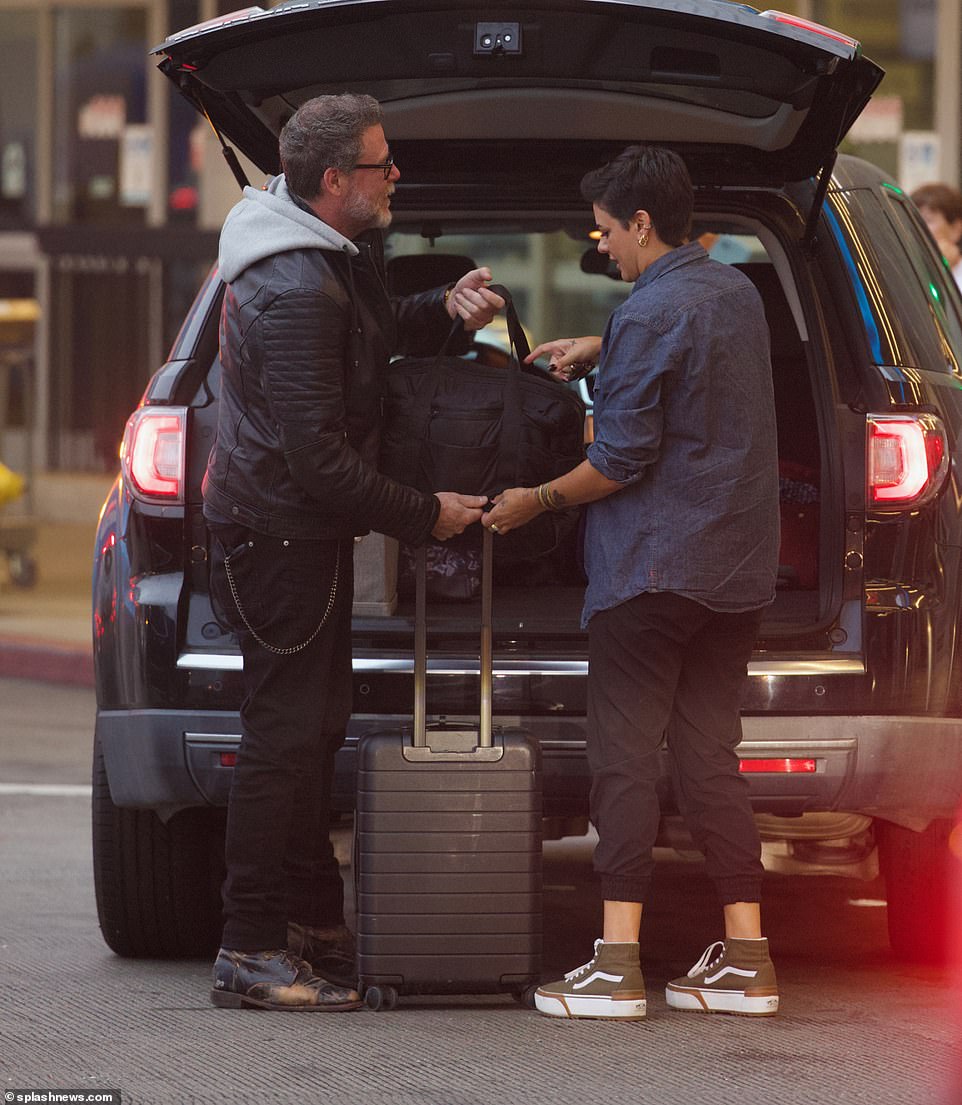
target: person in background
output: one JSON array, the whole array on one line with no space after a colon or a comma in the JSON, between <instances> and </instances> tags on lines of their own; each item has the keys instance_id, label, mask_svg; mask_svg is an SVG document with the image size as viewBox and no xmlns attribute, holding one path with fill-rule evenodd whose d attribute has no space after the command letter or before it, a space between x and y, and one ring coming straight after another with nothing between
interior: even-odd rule
<instances>
[{"instance_id":1,"label":"person in background","mask_svg":"<svg viewBox=\"0 0 962 1105\"><path fill-rule=\"evenodd\" d=\"M504 301L487 288L491 271L476 268L447 288L392 300L385 291L381 231L391 223L391 197L400 174L385 139L380 105L367 95L323 95L301 105L279 135L282 173L260 191L249 187L225 220L219 248L220 275L227 285L221 321L220 348L223 371L217 434L204 481L204 514L211 533L211 592L219 617L239 635L243 659L242 738L228 801L223 943L214 966L211 999L217 1006L326 1011L358 1009L353 936L344 924L342 883L329 835L334 754L343 742L352 704L351 618L354 538L373 529L414 545L450 538L479 520L486 498L449 492L426 494L386 478L377 469L381 379L394 352L436 353L457 315L470 330L488 324Z\"/></svg>"},{"instance_id":2,"label":"person in background","mask_svg":"<svg viewBox=\"0 0 962 1105\"><path fill-rule=\"evenodd\" d=\"M933 182L921 186L911 193L911 198L919 210L951 270L957 285L962 289L962 250L959 245L962 238L962 191L947 184Z\"/></svg>"},{"instance_id":3,"label":"person in background","mask_svg":"<svg viewBox=\"0 0 962 1105\"><path fill-rule=\"evenodd\" d=\"M497 496L481 523L501 535L545 512L588 503L585 544L587 586L583 619L589 639L588 754L592 777L590 812L599 837L594 859L603 898L603 932L588 963L536 991L536 1008L549 1016L639 1019L648 1011L638 943L643 906L648 901L660 812L656 789L666 737L676 798L724 907L725 938L710 946L687 974L669 983L666 998L672 1009L774 1015L779 1001L775 972L761 927L761 845L736 750L741 734L739 707L762 610L774 599L779 541L778 467L769 338L761 298L745 274L709 258L701 244L689 241L694 194L685 163L671 150L639 144L583 178L581 189L601 233L597 248L612 259L632 291L609 319L603 338L558 339L535 348L530 359L549 353L553 372L564 379L573 365L598 362L594 399L594 438L581 465L540 487L512 488Z\"/></svg>"}]
</instances>

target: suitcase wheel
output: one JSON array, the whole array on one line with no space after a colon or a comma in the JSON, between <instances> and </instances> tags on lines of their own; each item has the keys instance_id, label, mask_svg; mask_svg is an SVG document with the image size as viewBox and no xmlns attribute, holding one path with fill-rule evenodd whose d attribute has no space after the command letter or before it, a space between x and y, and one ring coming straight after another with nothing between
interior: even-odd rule
<instances>
[{"instance_id":1,"label":"suitcase wheel","mask_svg":"<svg viewBox=\"0 0 962 1105\"><path fill-rule=\"evenodd\" d=\"M519 990L512 990L512 997L522 1006L533 1009L536 1008L535 995L539 985L536 983L527 986Z\"/></svg>"},{"instance_id":2,"label":"suitcase wheel","mask_svg":"<svg viewBox=\"0 0 962 1105\"><path fill-rule=\"evenodd\" d=\"M398 1002L398 994L396 989L390 985L379 986L375 985L365 989L364 1000L367 1007L375 1011L395 1009Z\"/></svg>"}]
</instances>

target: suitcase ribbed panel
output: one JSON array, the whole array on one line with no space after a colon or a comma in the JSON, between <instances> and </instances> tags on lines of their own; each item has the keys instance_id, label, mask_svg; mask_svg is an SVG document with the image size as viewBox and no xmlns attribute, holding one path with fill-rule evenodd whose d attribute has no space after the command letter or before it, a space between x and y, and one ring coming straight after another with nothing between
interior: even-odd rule
<instances>
[{"instance_id":1,"label":"suitcase ribbed panel","mask_svg":"<svg viewBox=\"0 0 962 1105\"><path fill-rule=\"evenodd\" d=\"M419 889L424 894L446 894L457 895L473 893L481 895L511 893L535 894L540 888L539 874L532 865L529 870L524 872L499 871L487 873L473 871L457 872L420 872L417 880ZM358 877L358 892L365 894L402 894L409 892L411 881L409 874L388 872L373 874L369 869Z\"/></svg>"},{"instance_id":2,"label":"suitcase ribbed panel","mask_svg":"<svg viewBox=\"0 0 962 1105\"><path fill-rule=\"evenodd\" d=\"M518 853L504 854L494 852L468 854L452 852L448 853L433 852L405 854L399 852L359 855L359 862L364 861L358 873L359 880L367 875L376 876L384 874L443 874L448 873L477 875L490 873L527 872L540 873L542 860L540 853Z\"/></svg>"},{"instance_id":3,"label":"suitcase ribbed panel","mask_svg":"<svg viewBox=\"0 0 962 1105\"><path fill-rule=\"evenodd\" d=\"M521 730L503 730L495 734L495 744L504 754L495 762L409 762L402 752L408 742L400 732L370 735L361 740L358 756L356 871L358 962L361 987L390 984L402 992L479 993L522 988L538 979L540 970L542 914L541 837L541 781L538 749Z\"/></svg>"}]
</instances>

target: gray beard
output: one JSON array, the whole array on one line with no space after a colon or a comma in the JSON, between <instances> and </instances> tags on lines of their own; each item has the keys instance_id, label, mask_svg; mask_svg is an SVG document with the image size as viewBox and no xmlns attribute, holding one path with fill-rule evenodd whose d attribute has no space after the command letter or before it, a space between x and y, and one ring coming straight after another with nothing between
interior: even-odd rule
<instances>
[{"instance_id":1,"label":"gray beard","mask_svg":"<svg viewBox=\"0 0 962 1105\"><path fill-rule=\"evenodd\" d=\"M365 229L386 229L392 221L392 212L388 209L378 209L364 197L355 194L348 201L346 209L349 217L354 221L363 225Z\"/></svg>"}]
</instances>

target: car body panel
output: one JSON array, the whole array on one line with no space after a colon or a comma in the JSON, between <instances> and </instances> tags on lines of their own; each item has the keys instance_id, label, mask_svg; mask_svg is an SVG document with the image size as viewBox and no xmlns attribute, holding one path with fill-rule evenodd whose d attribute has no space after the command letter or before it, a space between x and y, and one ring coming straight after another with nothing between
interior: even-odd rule
<instances>
[{"instance_id":1,"label":"car body panel","mask_svg":"<svg viewBox=\"0 0 962 1105\"><path fill-rule=\"evenodd\" d=\"M568 154L553 161L579 173L599 160L598 151L634 141L656 141L678 148L703 184L779 184L812 176L824 166L882 78L882 69L863 56L856 42L778 20L778 14L715 0L564 0L480 5L462 0L426 3L409 0L309 0L264 11L253 9L174 35L156 49L163 71L227 138L265 172L278 171L276 136L294 106L319 93L362 91L379 98L401 171L415 141L423 159L411 175L426 181L431 158L444 156L447 172L494 164L518 186L532 165L505 157L504 142L540 144L543 154L530 150L536 168L551 147L561 143ZM517 52L478 52L478 24L515 23L521 47Z\"/></svg>"}]
</instances>

